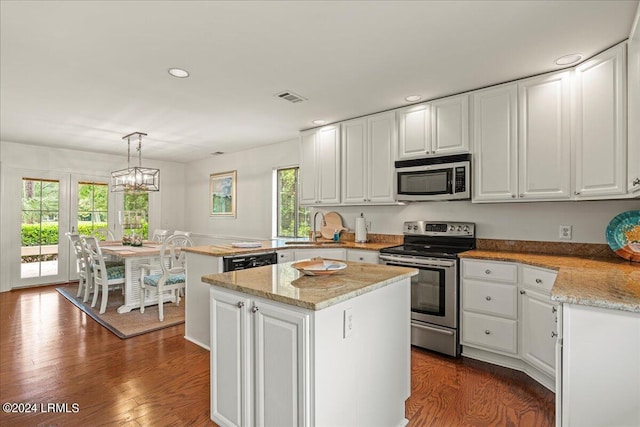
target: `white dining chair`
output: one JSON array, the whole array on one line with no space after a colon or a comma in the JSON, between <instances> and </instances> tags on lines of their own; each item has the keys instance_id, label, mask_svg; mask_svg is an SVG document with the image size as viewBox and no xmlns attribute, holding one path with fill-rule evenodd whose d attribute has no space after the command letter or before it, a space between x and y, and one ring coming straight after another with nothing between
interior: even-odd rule
<instances>
[{"instance_id":1,"label":"white dining chair","mask_svg":"<svg viewBox=\"0 0 640 427\"><path fill-rule=\"evenodd\" d=\"M90 234L92 236L97 238L98 240L103 241L111 241L115 240L114 234L107 228L98 228L93 230Z\"/></svg>"},{"instance_id":2,"label":"white dining chair","mask_svg":"<svg viewBox=\"0 0 640 427\"><path fill-rule=\"evenodd\" d=\"M98 239L93 236L84 236L81 240L88 257L91 264L93 279L93 298L91 307L95 307L98 299L98 294L102 293L100 309L100 314L103 314L106 310L108 299L109 288L113 288L117 287L124 288L125 280L125 268L124 264L118 263L114 264L106 262L101 250Z\"/></svg>"},{"instance_id":3,"label":"white dining chair","mask_svg":"<svg viewBox=\"0 0 640 427\"><path fill-rule=\"evenodd\" d=\"M192 232L188 231L175 230L173 233L173 235L177 235L189 237L191 236Z\"/></svg>"},{"instance_id":4,"label":"white dining chair","mask_svg":"<svg viewBox=\"0 0 640 427\"><path fill-rule=\"evenodd\" d=\"M142 265L140 275L140 285L141 289L140 296L140 312L144 314L145 306L145 301L154 288L158 298L159 321L164 321L163 304L165 296L172 295L178 306L181 299L180 294L180 290L184 289L186 282L185 259L186 252L180 249L186 247L190 247L194 244L188 236L174 234L165 240L160 250L160 263L161 273L153 273L153 266L147 265Z\"/></svg>"},{"instance_id":5,"label":"white dining chair","mask_svg":"<svg viewBox=\"0 0 640 427\"><path fill-rule=\"evenodd\" d=\"M169 230L163 229L155 229L152 236L152 237L151 241L159 243L163 243L169 234Z\"/></svg>"},{"instance_id":6,"label":"white dining chair","mask_svg":"<svg viewBox=\"0 0 640 427\"><path fill-rule=\"evenodd\" d=\"M78 289L76 297L78 298L82 297L83 302L87 302L90 294L93 290L93 280L90 265L87 254L82 243L81 236L77 233L68 232L64 234L69 238L76 257L79 279Z\"/></svg>"}]
</instances>

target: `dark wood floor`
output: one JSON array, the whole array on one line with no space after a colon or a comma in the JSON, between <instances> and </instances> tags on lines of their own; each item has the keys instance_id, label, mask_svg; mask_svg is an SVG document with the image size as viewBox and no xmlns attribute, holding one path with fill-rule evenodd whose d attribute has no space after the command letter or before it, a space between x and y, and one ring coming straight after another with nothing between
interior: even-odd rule
<instances>
[{"instance_id":1,"label":"dark wood floor","mask_svg":"<svg viewBox=\"0 0 640 427\"><path fill-rule=\"evenodd\" d=\"M214 425L209 419L209 353L184 339L184 326L177 326L122 341L89 318L49 286L0 293L0 401L35 405L39 412L25 413L0 413L0 426L207 426ZM410 426L552 426L554 422L554 395L521 373L464 358L454 359L413 348L412 353L412 395L408 402L406 411ZM65 404L67 412L42 412L50 403Z\"/></svg>"}]
</instances>

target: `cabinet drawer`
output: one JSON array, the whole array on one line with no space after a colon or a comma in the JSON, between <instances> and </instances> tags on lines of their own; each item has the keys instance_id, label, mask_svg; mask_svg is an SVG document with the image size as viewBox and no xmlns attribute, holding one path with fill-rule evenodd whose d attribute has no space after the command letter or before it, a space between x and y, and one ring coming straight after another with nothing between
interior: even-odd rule
<instances>
[{"instance_id":1,"label":"cabinet drawer","mask_svg":"<svg viewBox=\"0 0 640 427\"><path fill-rule=\"evenodd\" d=\"M503 316L515 319L517 316L517 289L515 285L511 284L498 283L468 279L463 279L463 299L462 304L464 310L469 310L486 314Z\"/></svg>"},{"instance_id":2,"label":"cabinet drawer","mask_svg":"<svg viewBox=\"0 0 640 427\"><path fill-rule=\"evenodd\" d=\"M486 280L492 280L515 283L517 280L517 265L512 263L498 262L463 260L463 277L476 278Z\"/></svg>"},{"instance_id":3,"label":"cabinet drawer","mask_svg":"<svg viewBox=\"0 0 640 427\"><path fill-rule=\"evenodd\" d=\"M556 271L521 265L522 273L521 277L522 283L526 286L550 292L556 279L557 273Z\"/></svg>"},{"instance_id":4,"label":"cabinet drawer","mask_svg":"<svg viewBox=\"0 0 640 427\"><path fill-rule=\"evenodd\" d=\"M473 313L463 312L462 333L462 345L468 344L474 346L479 346L514 354L517 354L517 321L491 317Z\"/></svg>"}]
</instances>

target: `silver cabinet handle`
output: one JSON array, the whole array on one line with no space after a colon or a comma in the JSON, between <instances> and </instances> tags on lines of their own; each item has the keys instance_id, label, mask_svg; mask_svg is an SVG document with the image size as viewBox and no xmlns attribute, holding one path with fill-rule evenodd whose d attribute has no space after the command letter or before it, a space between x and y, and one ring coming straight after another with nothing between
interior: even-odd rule
<instances>
[{"instance_id":1,"label":"silver cabinet handle","mask_svg":"<svg viewBox=\"0 0 640 427\"><path fill-rule=\"evenodd\" d=\"M522 193L520 194L519 195L520 198L524 198L526 196Z\"/></svg>"},{"instance_id":2,"label":"silver cabinet handle","mask_svg":"<svg viewBox=\"0 0 640 427\"><path fill-rule=\"evenodd\" d=\"M516 195L514 194L511 195L512 198L516 198Z\"/></svg>"},{"instance_id":3,"label":"silver cabinet handle","mask_svg":"<svg viewBox=\"0 0 640 427\"><path fill-rule=\"evenodd\" d=\"M580 195L581 193L576 191L575 193L574 191L574 195Z\"/></svg>"},{"instance_id":4,"label":"silver cabinet handle","mask_svg":"<svg viewBox=\"0 0 640 427\"><path fill-rule=\"evenodd\" d=\"M492 299L491 296L486 296L486 300L489 301L493 300Z\"/></svg>"},{"instance_id":5,"label":"silver cabinet handle","mask_svg":"<svg viewBox=\"0 0 640 427\"><path fill-rule=\"evenodd\" d=\"M238 309L239 308L243 308L245 304L243 301L239 301L237 304Z\"/></svg>"},{"instance_id":6,"label":"silver cabinet handle","mask_svg":"<svg viewBox=\"0 0 640 427\"><path fill-rule=\"evenodd\" d=\"M252 313L255 313L260 310L259 309L258 307L254 305L251 309Z\"/></svg>"},{"instance_id":7,"label":"silver cabinet handle","mask_svg":"<svg viewBox=\"0 0 640 427\"><path fill-rule=\"evenodd\" d=\"M637 186L640 185L640 178L636 178L633 182L633 184L632 182L633 186Z\"/></svg>"},{"instance_id":8,"label":"silver cabinet handle","mask_svg":"<svg viewBox=\"0 0 640 427\"><path fill-rule=\"evenodd\" d=\"M554 338L556 338L558 336L557 332L552 331L551 333L551 337Z\"/></svg>"},{"instance_id":9,"label":"silver cabinet handle","mask_svg":"<svg viewBox=\"0 0 640 427\"><path fill-rule=\"evenodd\" d=\"M543 282L542 279L537 278L536 280L535 278L535 282L538 284L541 284Z\"/></svg>"},{"instance_id":10,"label":"silver cabinet handle","mask_svg":"<svg viewBox=\"0 0 640 427\"><path fill-rule=\"evenodd\" d=\"M525 290L521 290L519 291L521 295L525 295L526 293L526 291Z\"/></svg>"},{"instance_id":11,"label":"silver cabinet handle","mask_svg":"<svg viewBox=\"0 0 640 427\"><path fill-rule=\"evenodd\" d=\"M558 307L554 306L552 308L552 313L557 313L557 308Z\"/></svg>"},{"instance_id":12,"label":"silver cabinet handle","mask_svg":"<svg viewBox=\"0 0 640 427\"><path fill-rule=\"evenodd\" d=\"M491 331L490 330L486 330L483 332L487 335L490 335Z\"/></svg>"},{"instance_id":13,"label":"silver cabinet handle","mask_svg":"<svg viewBox=\"0 0 640 427\"><path fill-rule=\"evenodd\" d=\"M491 270L487 269L486 271L485 269L485 274L491 274Z\"/></svg>"}]
</instances>

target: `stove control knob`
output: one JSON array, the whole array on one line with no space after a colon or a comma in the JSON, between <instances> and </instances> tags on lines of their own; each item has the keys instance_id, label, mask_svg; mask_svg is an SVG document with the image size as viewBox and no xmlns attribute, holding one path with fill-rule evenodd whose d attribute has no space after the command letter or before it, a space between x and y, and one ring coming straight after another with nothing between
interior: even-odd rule
<instances>
[{"instance_id":1,"label":"stove control knob","mask_svg":"<svg viewBox=\"0 0 640 427\"><path fill-rule=\"evenodd\" d=\"M408 224L407 226L407 230L410 231L412 227L411 224Z\"/></svg>"},{"instance_id":2,"label":"stove control knob","mask_svg":"<svg viewBox=\"0 0 640 427\"><path fill-rule=\"evenodd\" d=\"M449 228L449 231L455 231L455 226L451 225Z\"/></svg>"},{"instance_id":3,"label":"stove control knob","mask_svg":"<svg viewBox=\"0 0 640 427\"><path fill-rule=\"evenodd\" d=\"M464 225L466 226L463 227L463 231L468 232L469 230L469 226Z\"/></svg>"},{"instance_id":4,"label":"stove control knob","mask_svg":"<svg viewBox=\"0 0 640 427\"><path fill-rule=\"evenodd\" d=\"M417 225L413 225L413 230L416 231L418 230L418 226Z\"/></svg>"},{"instance_id":5,"label":"stove control knob","mask_svg":"<svg viewBox=\"0 0 640 427\"><path fill-rule=\"evenodd\" d=\"M462 226L458 226L457 229L458 231L462 231Z\"/></svg>"}]
</instances>

